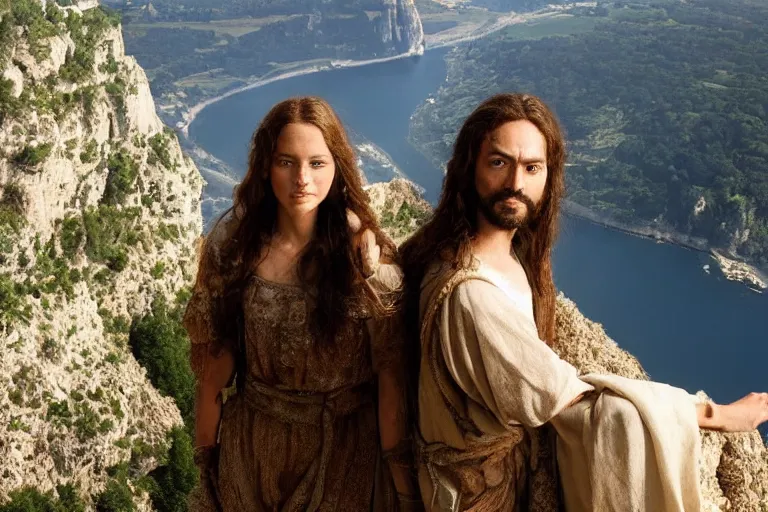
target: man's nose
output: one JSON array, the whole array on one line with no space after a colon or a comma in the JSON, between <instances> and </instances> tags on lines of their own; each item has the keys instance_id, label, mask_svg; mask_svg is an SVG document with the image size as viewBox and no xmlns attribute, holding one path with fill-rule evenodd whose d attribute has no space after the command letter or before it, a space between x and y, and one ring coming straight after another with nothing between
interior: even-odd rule
<instances>
[{"instance_id":1,"label":"man's nose","mask_svg":"<svg viewBox=\"0 0 768 512\"><path fill-rule=\"evenodd\" d=\"M525 180L525 165L516 165L511 167L508 173L507 178L505 184L504 182L505 187L515 191L520 191L524 190Z\"/></svg>"}]
</instances>

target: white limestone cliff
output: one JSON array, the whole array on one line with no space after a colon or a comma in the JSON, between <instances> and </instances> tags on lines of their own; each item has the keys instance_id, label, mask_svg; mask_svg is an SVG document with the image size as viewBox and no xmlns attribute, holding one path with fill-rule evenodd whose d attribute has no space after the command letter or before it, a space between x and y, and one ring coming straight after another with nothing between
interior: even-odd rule
<instances>
[{"instance_id":1,"label":"white limestone cliff","mask_svg":"<svg viewBox=\"0 0 768 512\"><path fill-rule=\"evenodd\" d=\"M381 30L383 42L387 43L392 42L398 53L415 54L422 55L424 50L424 34L421 19L413 0L385 0L384 3L386 8L381 19L382 26Z\"/></svg>"},{"instance_id":2,"label":"white limestone cliff","mask_svg":"<svg viewBox=\"0 0 768 512\"><path fill-rule=\"evenodd\" d=\"M57 34L31 44L29 27L17 26L0 62L2 77L10 83L15 110L0 113L0 217L12 221L0 226L0 383L0 503L15 489L28 485L44 492L64 483L74 483L86 498L104 489L109 467L129 460L143 474L156 466L170 429L183 421L173 400L154 389L127 346L129 319L146 314L155 298L173 301L180 290L191 283L196 265L195 244L202 228L199 199L203 180L189 158L182 154L175 134L164 127L156 114L146 75L133 58L125 55L120 25L90 24L98 10L95 1L88 0L66 9L62 17L77 16L84 20L81 34L71 34L69 23L58 22ZM86 41L92 35L92 64L74 81L68 68L79 49L76 40ZM146 494L136 497L140 509L149 509Z\"/></svg>"}]
</instances>

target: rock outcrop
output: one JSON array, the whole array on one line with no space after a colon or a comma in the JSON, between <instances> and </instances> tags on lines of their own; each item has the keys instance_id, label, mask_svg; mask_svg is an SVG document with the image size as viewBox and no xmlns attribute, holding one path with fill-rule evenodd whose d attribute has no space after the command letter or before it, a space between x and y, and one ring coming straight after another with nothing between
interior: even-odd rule
<instances>
[{"instance_id":1,"label":"rock outcrop","mask_svg":"<svg viewBox=\"0 0 768 512\"><path fill-rule=\"evenodd\" d=\"M424 50L424 33L420 17L413 0L385 0L386 7L382 17L382 42L392 42L397 53L416 54L422 54Z\"/></svg>"},{"instance_id":2,"label":"rock outcrop","mask_svg":"<svg viewBox=\"0 0 768 512\"><path fill-rule=\"evenodd\" d=\"M423 199L415 185L411 182L402 178L397 178L385 183L378 183L365 187L371 206L378 216L378 220L383 229L387 232L398 245L423 224L431 212L431 207L428 202Z\"/></svg>"}]
</instances>

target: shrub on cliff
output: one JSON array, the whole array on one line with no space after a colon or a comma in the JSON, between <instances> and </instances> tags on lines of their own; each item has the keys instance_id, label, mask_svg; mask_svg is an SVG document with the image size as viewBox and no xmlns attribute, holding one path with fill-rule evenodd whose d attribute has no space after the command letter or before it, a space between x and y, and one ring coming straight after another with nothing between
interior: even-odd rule
<instances>
[{"instance_id":1,"label":"shrub on cliff","mask_svg":"<svg viewBox=\"0 0 768 512\"><path fill-rule=\"evenodd\" d=\"M159 512L187 512L187 496L196 484L198 477L198 472L193 460L193 452L192 439L185 429L178 427L172 430L168 437L171 443L166 464L158 467L148 475L150 479L149 492L153 505Z\"/></svg>"},{"instance_id":2,"label":"shrub on cliff","mask_svg":"<svg viewBox=\"0 0 768 512\"><path fill-rule=\"evenodd\" d=\"M19 101L13 94L13 81L4 78L0 78L0 125L1 127L6 117L12 118L18 113L19 107ZM0 47L0 52L4 51ZM0 22L0 27L2 26L2 22Z\"/></svg>"},{"instance_id":3,"label":"shrub on cliff","mask_svg":"<svg viewBox=\"0 0 768 512\"><path fill-rule=\"evenodd\" d=\"M145 368L152 385L164 395L173 397L186 424L186 430L178 427L169 432L170 447L166 462L149 474L149 491L154 507L161 512L182 512L186 510L187 496L196 483L198 476L193 460L192 440L190 434L194 420L194 405L195 379L189 363L189 340L181 323L183 308L181 304L172 309L162 300L157 300L153 305L151 314L135 321L131 329L130 338L131 349L138 362Z\"/></svg>"},{"instance_id":4,"label":"shrub on cliff","mask_svg":"<svg viewBox=\"0 0 768 512\"><path fill-rule=\"evenodd\" d=\"M12 280L8 274L0 274L0 332L10 328L16 321L28 322L31 316L31 309L24 298L24 293L20 286Z\"/></svg>"},{"instance_id":5,"label":"shrub on cliff","mask_svg":"<svg viewBox=\"0 0 768 512\"><path fill-rule=\"evenodd\" d=\"M28 168L32 168L43 162L50 154L52 149L52 144L46 143L34 147L30 146L27 146L14 157L13 160L15 164Z\"/></svg>"},{"instance_id":6,"label":"shrub on cliff","mask_svg":"<svg viewBox=\"0 0 768 512\"><path fill-rule=\"evenodd\" d=\"M186 423L193 422L195 381L189 362L190 342L181 323L181 310L169 308L161 299L153 304L152 313L134 322L130 335L130 343L131 349L138 362L147 370L147 375L153 386L163 394L174 398Z\"/></svg>"},{"instance_id":7,"label":"shrub on cliff","mask_svg":"<svg viewBox=\"0 0 768 512\"><path fill-rule=\"evenodd\" d=\"M103 198L106 204L114 205L123 204L127 195L133 192L134 183L138 175L138 167L132 156L128 152L121 150L110 155L107 165L108 169L108 175Z\"/></svg>"},{"instance_id":8,"label":"shrub on cliff","mask_svg":"<svg viewBox=\"0 0 768 512\"><path fill-rule=\"evenodd\" d=\"M27 487L10 493L10 501L3 505L0 505L0 512L85 512L85 505L71 484L57 486L56 495L51 491L43 493L36 489Z\"/></svg>"},{"instance_id":9,"label":"shrub on cliff","mask_svg":"<svg viewBox=\"0 0 768 512\"><path fill-rule=\"evenodd\" d=\"M59 8L49 2L48 7L51 11L47 17L44 13L41 2L37 0L13 0L11 8L11 15L15 25L25 27L27 32L27 38L32 55L38 60L42 60L50 55L50 46L45 40L46 38L57 35L60 33L57 23L60 19Z\"/></svg>"},{"instance_id":10,"label":"shrub on cliff","mask_svg":"<svg viewBox=\"0 0 768 512\"><path fill-rule=\"evenodd\" d=\"M111 206L102 205L97 208L92 208L86 211L83 216L86 235L85 252L92 261L106 264L109 269L118 272L123 270L127 263L127 247L135 244L138 240L138 234L136 230L137 221L141 212L139 208L130 208L118 209Z\"/></svg>"},{"instance_id":11,"label":"shrub on cliff","mask_svg":"<svg viewBox=\"0 0 768 512\"><path fill-rule=\"evenodd\" d=\"M111 479L103 492L96 497L95 502L95 507L98 512L132 512L136 509L133 500L133 494L129 486L125 477Z\"/></svg>"},{"instance_id":12,"label":"shrub on cliff","mask_svg":"<svg viewBox=\"0 0 768 512\"><path fill-rule=\"evenodd\" d=\"M67 53L64 64L59 73L61 79L74 83L83 83L87 81L93 76L96 50L101 41L102 34L110 27L117 27L120 22L120 15L116 12L101 6L87 10L82 16L71 11L65 21L71 37L75 44L74 52Z\"/></svg>"}]
</instances>

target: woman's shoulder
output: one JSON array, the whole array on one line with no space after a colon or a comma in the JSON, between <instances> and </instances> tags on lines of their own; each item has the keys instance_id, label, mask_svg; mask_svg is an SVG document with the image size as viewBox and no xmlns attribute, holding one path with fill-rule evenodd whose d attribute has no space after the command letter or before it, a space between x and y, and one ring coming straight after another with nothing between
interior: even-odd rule
<instances>
[{"instance_id":1,"label":"woman's shoulder","mask_svg":"<svg viewBox=\"0 0 768 512\"><path fill-rule=\"evenodd\" d=\"M210 258L215 262L221 262L222 251L225 246L232 238L237 227L237 221L232 211L230 210L221 215L214 223L211 229L204 237L204 249L206 256Z\"/></svg>"}]
</instances>

